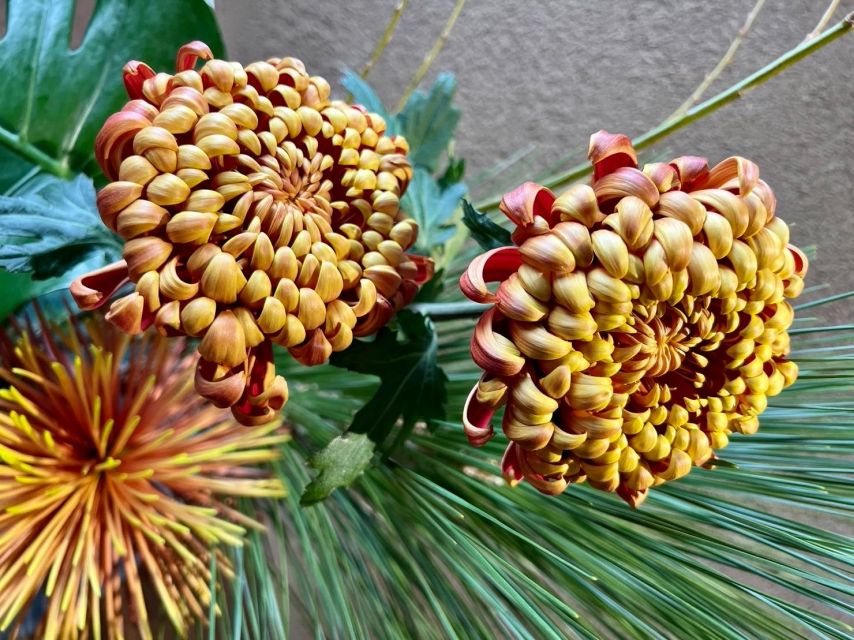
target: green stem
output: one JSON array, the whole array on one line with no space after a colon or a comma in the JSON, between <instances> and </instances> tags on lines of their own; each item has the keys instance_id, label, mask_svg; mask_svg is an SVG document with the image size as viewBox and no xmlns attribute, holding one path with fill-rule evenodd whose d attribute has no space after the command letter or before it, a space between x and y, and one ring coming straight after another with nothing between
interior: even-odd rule
<instances>
[{"instance_id":1,"label":"green stem","mask_svg":"<svg viewBox=\"0 0 854 640\"><path fill-rule=\"evenodd\" d=\"M438 303L434 302L430 303L416 303L408 307L411 311L430 316L431 318L447 320L454 319L478 317L486 310L486 306L479 303L467 301L459 301L461 302Z\"/></svg>"},{"instance_id":2,"label":"green stem","mask_svg":"<svg viewBox=\"0 0 854 640\"><path fill-rule=\"evenodd\" d=\"M448 20L443 29L440 35L418 69L415 73L400 99L397 108L398 112L402 110L414 90L415 90L429 70L436 58L442 50L465 4L465 0L457 0Z\"/></svg>"},{"instance_id":3,"label":"green stem","mask_svg":"<svg viewBox=\"0 0 854 640\"><path fill-rule=\"evenodd\" d=\"M20 155L37 165L45 171L64 179L70 178L72 174L66 159L60 161L48 155L29 142L20 138L20 136L0 126L0 143L8 147Z\"/></svg>"},{"instance_id":4,"label":"green stem","mask_svg":"<svg viewBox=\"0 0 854 640\"><path fill-rule=\"evenodd\" d=\"M849 32L854 26L854 12L822 34L791 49L758 71L711 98L693 107L679 117L667 120L632 141L636 150L641 150L659 141L674 132L712 113L725 105L742 97L748 92L780 73L785 69ZM593 170L588 161L574 167L566 172L546 179L542 185L552 189L574 182L588 175ZM500 198L479 202L476 208L485 212L497 209Z\"/></svg>"},{"instance_id":5,"label":"green stem","mask_svg":"<svg viewBox=\"0 0 854 640\"><path fill-rule=\"evenodd\" d=\"M360 74L363 79L366 79L373 67L377 62L390 42L403 12L408 4L408 0L400 0L389 21L368 62L362 70Z\"/></svg>"}]
</instances>

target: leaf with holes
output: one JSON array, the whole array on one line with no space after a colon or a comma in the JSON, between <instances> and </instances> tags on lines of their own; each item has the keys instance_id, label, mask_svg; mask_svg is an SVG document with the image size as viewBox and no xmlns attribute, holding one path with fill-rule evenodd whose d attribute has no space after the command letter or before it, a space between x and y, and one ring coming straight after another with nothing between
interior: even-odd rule
<instances>
[{"instance_id":1,"label":"leaf with holes","mask_svg":"<svg viewBox=\"0 0 854 640\"><path fill-rule=\"evenodd\" d=\"M361 373L376 375L382 380L375 395L356 414L349 428L349 433L366 433L386 456L408 436L416 422L443 419L447 378L437 362L438 341L433 324L427 317L405 310L397 315L396 330L385 328L379 332L373 341L357 340L347 350L333 355L331 361L333 365ZM390 447L384 444L399 418L402 422L401 428Z\"/></svg>"},{"instance_id":2,"label":"leaf with holes","mask_svg":"<svg viewBox=\"0 0 854 640\"><path fill-rule=\"evenodd\" d=\"M79 171L97 177L98 169L93 157L93 141L104 120L127 101L120 70L131 59L143 60L156 69L173 69L177 49L188 41L203 40L219 55L224 51L213 11L204 0L149 0L145 2L128 2L124 0L104 0L97 2L80 46L72 52L69 45L75 10L75 0L9 0L7 8L7 32L0 42L0 58L3 62L0 82L0 193L5 193L14 185L41 170L67 179Z\"/></svg>"}]
</instances>

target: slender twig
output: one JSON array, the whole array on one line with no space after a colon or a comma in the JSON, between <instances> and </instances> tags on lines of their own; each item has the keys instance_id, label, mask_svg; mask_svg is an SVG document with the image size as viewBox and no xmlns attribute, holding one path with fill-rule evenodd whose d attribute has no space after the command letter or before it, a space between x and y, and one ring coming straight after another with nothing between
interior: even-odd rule
<instances>
[{"instance_id":1,"label":"slender twig","mask_svg":"<svg viewBox=\"0 0 854 640\"><path fill-rule=\"evenodd\" d=\"M392 39L403 12L408 4L408 0L400 0L387 24L383 33L380 39L377 43L369 61L365 65L360 74L363 79L366 79L373 67L382 55L385 49Z\"/></svg>"},{"instance_id":2,"label":"slender twig","mask_svg":"<svg viewBox=\"0 0 854 640\"><path fill-rule=\"evenodd\" d=\"M667 120L632 141L636 150L644 149L674 132L697 121L724 106L742 97L748 92L819 49L851 31L854 26L854 12L820 35L791 49L761 69L709 99L693 107L680 117ZM568 171L543 181L543 185L549 188L556 188L576 181L591 173L592 169L588 161L573 167ZM495 210L500 202L499 198L478 203L476 208L484 212Z\"/></svg>"},{"instance_id":3,"label":"slender twig","mask_svg":"<svg viewBox=\"0 0 854 640\"><path fill-rule=\"evenodd\" d=\"M830 21L841 3L841 0L831 0L831 1L815 28L805 37L805 42L814 38L822 32Z\"/></svg>"},{"instance_id":4,"label":"slender twig","mask_svg":"<svg viewBox=\"0 0 854 640\"><path fill-rule=\"evenodd\" d=\"M424 60L411 79L409 84L401 97L397 107L397 111L402 110L411 94L415 90L429 70L438 55L444 47L452 29L465 4L465 0L457 0L455 5L443 30Z\"/></svg>"},{"instance_id":5,"label":"slender twig","mask_svg":"<svg viewBox=\"0 0 854 640\"><path fill-rule=\"evenodd\" d=\"M425 302L413 304L408 307L413 312L430 316L432 318L440 318L444 320L463 318L476 317L482 314L486 308L483 304L467 301L440 303L432 302L434 303Z\"/></svg>"},{"instance_id":6,"label":"slender twig","mask_svg":"<svg viewBox=\"0 0 854 640\"><path fill-rule=\"evenodd\" d=\"M677 118L685 113L698 102L705 92L731 62L740 46L748 33L766 0L757 0L742 26L738 31L724 55L691 94L667 119Z\"/></svg>"}]
</instances>

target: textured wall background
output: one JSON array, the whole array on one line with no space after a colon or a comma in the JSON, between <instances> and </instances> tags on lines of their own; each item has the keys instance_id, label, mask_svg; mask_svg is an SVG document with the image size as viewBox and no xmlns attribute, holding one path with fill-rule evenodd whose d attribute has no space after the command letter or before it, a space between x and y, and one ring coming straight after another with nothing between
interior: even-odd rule
<instances>
[{"instance_id":1,"label":"textured wall background","mask_svg":"<svg viewBox=\"0 0 854 640\"><path fill-rule=\"evenodd\" d=\"M426 85L442 70L454 71L459 81L457 101L464 111L458 130L458 154L467 159L469 178L531 143L536 148L525 160L531 177L572 153L564 168L584 159L589 134L600 128L636 136L658 123L680 105L720 59L753 6L755 0L554 0L524 3L513 0L468 0L445 46L425 80ZM835 292L854 287L854 197L854 37L851 33L703 121L677 133L647 152L647 156L706 155L713 163L735 153L754 159L779 198L778 212L792 227L793 241L802 246L817 245L820 258L812 263L807 285L827 282ZM398 0L246 0L216 3L230 56L243 62L286 54L301 58L312 73L325 76L342 96L337 80L344 68L362 69ZM815 26L830 0L767 0L735 59L707 93L708 97L756 70L801 41ZM388 106L393 107L444 26L455 0L411 0L383 57L368 78ZM844 303L826 313L844 321L852 306ZM854 1L843 1L834 19L854 9Z\"/></svg>"}]
</instances>

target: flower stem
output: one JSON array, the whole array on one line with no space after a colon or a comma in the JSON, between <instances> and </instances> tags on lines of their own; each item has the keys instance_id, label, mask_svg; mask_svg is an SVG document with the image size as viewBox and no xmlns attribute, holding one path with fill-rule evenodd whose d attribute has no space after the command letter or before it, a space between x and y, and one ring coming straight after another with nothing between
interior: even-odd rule
<instances>
[{"instance_id":1,"label":"flower stem","mask_svg":"<svg viewBox=\"0 0 854 640\"><path fill-rule=\"evenodd\" d=\"M409 306L409 310L429 316L435 319L441 319L445 320L476 317L482 314L485 310L486 306L479 303L467 301L461 301L459 302L450 302L446 303L432 302L417 303Z\"/></svg>"},{"instance_id":2,"label":"flower stem","mask_svg":"<svg viewBox=\"0 0 854 640\"><path fill-rule=\"evenodd\" d=\"M411 94L415 90L430 68L438 55L444 47L453 27L461 12L466 0L458 0L452 11L439 37L434 44L432 48L424 59L407 86L397 106L397 112L402 110Z\"/></svg>"},{"instance_id":3,"label":"flower stem","mask_svg":"<svg viewBox=\"0 0 854 640\"><path fill-rule=\"evenodd\" d=\"M50 156L31 143L3 127L0 127L0 145L4 145L16 153L37 165L45 171L63 179L67 179L71 177L72 173L68 165L66 157L60 161Z\"/></svg>"},{"instance_id":4,"label":"flower stem","mask_svg":"<svg viewBox=\"0 0 854 640\"><path fill-rule=\"evenodd\" d=\"M391 40L403 12L408 4L408 0L400 0L387 24L385 29L372 54L370 59L363 68L360 74L363 79L366 79L373 67L382 55L385 49Z\"/></svg>"},{"instance_id":5,"label":"flower stem","mask_svg":"<svg viewBox=\"0 0 854 640\"><path fill-rule=\"evenodd\" d=\"M764 5L765 0L758 0L748 15L743 25L738 31L724 55L713 69L706 76L702 82L692 93L666 120L670 120L686 114L690 108L699 102L700 98L731 62L744 39L750 30L756 18Z\"/></svg>"},{"instance_id":6,"label":"flower stem","mask_svg":"<svg viewBox=\"0 0 854 640\"><path fill-rule=\"evenodd\" d=\"M727 104L740 98L750 91L812 53L849 32L854 26L854 13L848 15L838 23L818 36L800 44L782 55L761 69L709 99L693 107L679 117L667 120L633 140L633 146L637 151L652 145L674 132L706 116ZM543 185L549 188L557 188L576 181L587 175L593 170L588 161L573 167L568 171L543 181ZM500 197L477 204L476 209L486 212L495 210L500 202Z\"/></svg>"}]
</instances>

